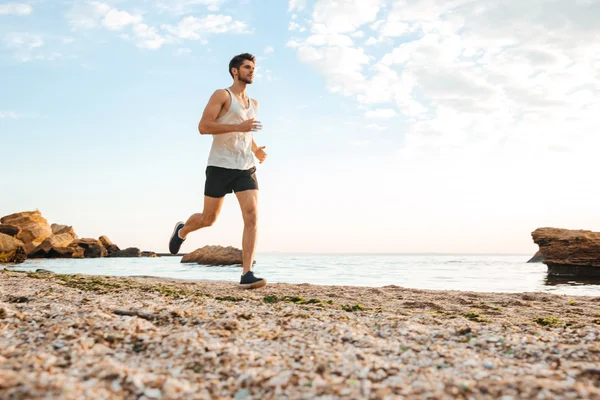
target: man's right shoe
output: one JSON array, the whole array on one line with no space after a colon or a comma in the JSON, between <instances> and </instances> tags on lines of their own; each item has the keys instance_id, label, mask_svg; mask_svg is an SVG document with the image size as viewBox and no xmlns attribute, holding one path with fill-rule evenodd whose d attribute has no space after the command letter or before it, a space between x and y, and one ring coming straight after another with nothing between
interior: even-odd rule
<instances>
[{"instance_id":1,"label":"man's right shoe","mask_svg":"<svg viewBox=\"0 0 600 400\"><path fill-rule=\"evenodd\" d=\"M181 221L180 221L176 223L175 227L170 239L169 244L169 249L170 253L176 255L179 251L183 242L186 240L179 237L179 231L183 228L185 224Z\"/></svg>"},{"instance_id":2,"label":"man's right shoe","mask_svg":"<svg viewBox=\"0 0 600 400\"><path fill-rule=\"evenodd\" d=\"M240 284L239 286L244 289L255 289L263 287L268 283L262 278L255 277L253 271L250 271L245 274L241 276Z\"/></svg>"}]
</instances>

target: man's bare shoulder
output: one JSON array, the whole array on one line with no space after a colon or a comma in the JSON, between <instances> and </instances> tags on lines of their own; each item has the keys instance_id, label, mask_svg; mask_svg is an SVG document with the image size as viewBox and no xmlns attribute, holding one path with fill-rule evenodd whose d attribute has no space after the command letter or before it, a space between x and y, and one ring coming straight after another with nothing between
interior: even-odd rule
<instances>
[{"instance_id":1,"label":"man's bare shoulder","mask_svg":"<svg viewBox=\"0 0 600 400\"><path fill-rule=\"evenodd\" d=\"M211 97L217 100L225 101L229 99L229 94L227 90L225 89L218 89L216 90L215 90Z\"/></svg>"}]
</instances>

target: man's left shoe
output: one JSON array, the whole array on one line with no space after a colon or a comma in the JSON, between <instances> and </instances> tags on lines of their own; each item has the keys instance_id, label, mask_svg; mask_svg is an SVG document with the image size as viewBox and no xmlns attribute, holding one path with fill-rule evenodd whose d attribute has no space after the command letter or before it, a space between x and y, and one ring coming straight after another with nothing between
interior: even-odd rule
<instances>
[{"instance_id":1,"label":"man's left shoe","mask_svg":"<svg viewBox=\"0 0 600 400\"><path fill-rule=\"evenodd\" d=\"M255 289L263 287L267 284L266 280L262 278L255 277L253 271L249 271L241 277L240 283L240 287L244 289Z\"/></svg>"},{"instance_id":2,"label":"man's left shoe","mask_svg":"<svg viewBox=\"0 0 600 400\"><path fill-rule=\"evenodd\" d=\"M174 229L169 241L169 249L170 253L176 255L179 251L183 242L186 240L179 237L179 231L184 227L184 223L182 221L178 221L180 222L177 222Z\"/></svg>"}]
</instances>

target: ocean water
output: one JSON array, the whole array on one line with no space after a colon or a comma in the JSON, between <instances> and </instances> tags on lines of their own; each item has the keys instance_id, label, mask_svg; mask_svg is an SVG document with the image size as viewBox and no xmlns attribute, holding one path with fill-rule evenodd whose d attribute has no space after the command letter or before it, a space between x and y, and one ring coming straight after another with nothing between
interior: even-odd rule
<instances>
[{"instance_id":1,"label":"ocean water","mask_svg":"<svg viewBox=\"0 0 600 400\"><path fill-rule=\"evenodd\" d=\"M558 279L548 276L546 266L541 263L526 263L529 255L487 255L395 254L299 254L265 253L256 255L256 264L254 268L256 275L266 278L268 282L303 283L322 285L378 286L395 285L410 288L488 292L550 292L558 294L600 296L600 281L577 281L570 279ZM66 259L28 260L11 268L17 270L33 271L40 268L63 274L75 274L127 276L141 275L192 280L239 281L241 270L239 266L216 267L181 263L181 257L160 257L156 258L107 258L72 260Z\"/></svg>"}]
</instances>

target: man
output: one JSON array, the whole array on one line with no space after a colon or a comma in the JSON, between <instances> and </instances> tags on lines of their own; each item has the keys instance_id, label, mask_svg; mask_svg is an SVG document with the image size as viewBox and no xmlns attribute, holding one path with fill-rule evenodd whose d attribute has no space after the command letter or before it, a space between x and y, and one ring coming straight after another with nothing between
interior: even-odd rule
<instances>
[{"instance_id":1,"label":"man","mask_svg":"<svg viewBox=\"0 0 600 400\"><path fill-rule=\"evenodd\" d=\"M266 280L254 276L252 271L257 235L257 218L258 184L256 176L255 157L262 163L266 159L265 146L258 147L253 138L253 132L259 131L262 127L261 123L256 121L258 102L246 95L246 87L253 82L255 67L255 59L253 55L245 53L233 57L229 64L229 72L233 79L233 83L229 88L216 90L208 101L198 126L200 134L209 134L213 136L213 143L209 154L206 172L204 207L202 213L193 214L185 223L181 221L176 224L169 243L169 249L172 254L177 254L189 233L214 224L220 212L226 194L234 192L239 202L244 222L242 245L243 253L243 270L240 282L240 287L251 289L266 286Z\"/></svg>"}]
</instances>

